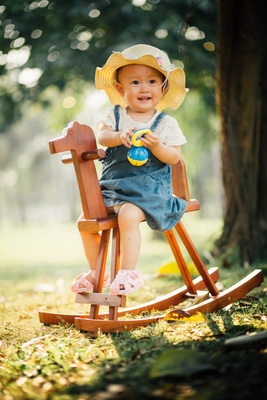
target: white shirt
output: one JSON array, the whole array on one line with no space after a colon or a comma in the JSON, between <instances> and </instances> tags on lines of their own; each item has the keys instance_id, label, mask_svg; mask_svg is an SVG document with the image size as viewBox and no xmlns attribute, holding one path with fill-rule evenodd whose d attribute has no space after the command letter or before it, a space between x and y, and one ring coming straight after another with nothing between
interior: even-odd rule
<instances>
[{"instance_id":1,"label":"white shirt","mask_svg":"<svg viewBox=\"0 0 267 400\"><path fill-rule=\"evenodd\" d=\"M159 137L161 142L166 145L173 146L179 146L185 144L187 141L182 132L179 126L177 121L172 117L166 114L162 119L157 127L153 133ZM120 121L119 126L121 131L126 131L133 128L139 129L150 128L160 113L158 110L153 117L146 123L135 121L127 114L127 107L119 107ZM104 124L110 127L114 130L116 126L114 112L114 107L109 107L103 120L99 121L98 124Z\"/></svg>"}]
</instances>

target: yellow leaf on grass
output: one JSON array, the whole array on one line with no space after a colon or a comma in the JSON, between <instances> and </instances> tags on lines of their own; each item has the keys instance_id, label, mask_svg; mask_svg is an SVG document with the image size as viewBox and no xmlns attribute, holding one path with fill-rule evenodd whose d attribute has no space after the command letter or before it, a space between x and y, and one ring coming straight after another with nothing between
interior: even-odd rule
<instances>
[{"instance_id":1,"label":"yellow leaf on grass","mask_svg":"<svg viewBox=\"0 0 267 400\"><path fill-rule=\"evenodd\" d=\"M158 273L163 274L180 274L180 271L178 266L176 262L174 260L163 265L159 268ZM198 274L198 272L193 262L192 261L187 263L187 267L190 273L193 274Z\"/></svg>"},{"instance_id":2,"label":"yellow leaf on grass","mask_svg":"<svg viewBox=\"0 0 267 400\"><path fill-rule=\"evenodd\" d=\"M198 312L196 314L192 315L190 315L187 311L176 309L178 310L173 310L166 314L164 318L164 320L166 320L170 322L203 322L205 321L205 317L202 313Z\"/></svg>"}]
</instances>

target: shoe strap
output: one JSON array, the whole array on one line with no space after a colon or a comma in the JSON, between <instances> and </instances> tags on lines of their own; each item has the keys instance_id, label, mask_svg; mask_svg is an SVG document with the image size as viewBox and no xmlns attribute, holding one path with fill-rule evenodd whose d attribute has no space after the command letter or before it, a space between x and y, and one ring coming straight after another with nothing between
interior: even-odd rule
<instances>
[{"instance_id":1,"label":"shoe strap","mask_svg":"<svg viewBox=\"0 0 267 400\"><path fill-rule=\"evenodd\" d=\"M140 271L132 270L120 270L117 275L116 277L116 281L119 283L124 284L131 283L133 286L134 284L136 279L140 278L142 273Z\"/></svg>"},{"instance_id":2,"label":"shoe strap","mask_svg":"<svg viewBox=\"0 0 267 400\"><path fill-rule=\"evenodd\" d=\"M90 268L88 275L89 275L93 278L95 279L96 275L96 270L91 270ZM108 270L106 268L105 271L104 277L107 278L108 278L109 274Z\"/></svg>"}]
</instances>

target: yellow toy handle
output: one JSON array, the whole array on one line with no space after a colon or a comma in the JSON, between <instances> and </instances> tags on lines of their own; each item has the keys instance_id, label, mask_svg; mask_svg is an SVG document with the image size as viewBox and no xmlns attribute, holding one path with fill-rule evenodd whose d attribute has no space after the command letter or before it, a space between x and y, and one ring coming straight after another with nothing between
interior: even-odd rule
<instances>
[{"instance_id":1,"label":"yellow toy handle","mask_svg":"<svg viewBox=\"0 0 267 400\"><path fill-rule=\"evenodd\" d=\"M142 145L142 143L140 139L137 138L139 137L146 134L152 134L152 132L148 129L139 129L138 131L137 129L131 138L131 140L132 142L135 147L141 147Z\"/></svg>"}]
</instances>

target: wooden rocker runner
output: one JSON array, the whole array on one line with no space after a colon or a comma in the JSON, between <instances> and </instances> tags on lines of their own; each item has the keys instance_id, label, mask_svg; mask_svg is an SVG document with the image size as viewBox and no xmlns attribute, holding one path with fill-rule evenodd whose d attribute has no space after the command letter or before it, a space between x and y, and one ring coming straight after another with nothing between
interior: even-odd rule
<instances>
[{"instance_id":1,"label":"wooden rocker runner","mask_svg":"<svg viewBox=\"0 0 267 400\"><path fill-rule=\"evenodd\" d=\"M198 311L209 313L219 310L241 298L263 282L263 274L261 270L256 270L235 285L220 294L215 284L219 277L218 267L207 270L192 241L180 220L173 230L165 232L168 241L184 281L184 286L156 300L131 308L126 308L126 296L120 295L103 294L102 290L110 236L112 230L112 246L110 278L112 283L119 269L119 231L117 221L117 215L107 213L98 180L94 160L104 158L106 152L102 149L97 149L95 135L90 127L75 122L67 131L66 135L49 141L50 150L52 154L70 150L71 155L63 158L62 163L74 163L82 205L83 213L78 222L79 231L101 232L101 240L94 289L92 293L82 293L76 294L76 302L91 304L89 314L75 315L60 313L39 312L40 321L46 325L59 323L63 321L73 324L81 331L93 332L100 330L104 332L115 332L123 330L131 330L138 327L145 326L165 317L166 313L153 317L139 317L150 310L166 310L172 306L176 306L188 299L197 299L201 293L202 302L192 302L191 306L182 309L190 314L194 314ZM175 195L186 200L187 204L186 212L199 210L198 200L190 199L184 163L180 160L172 169L173 189ZM176 231L201 276L192 280L174 233ZM109 313L99 313L100 304L109 307ZM132 319L126 319L125 314L136 314ZM124 307L119 312L118 307Z\"/></svg>"}]
</instances>

